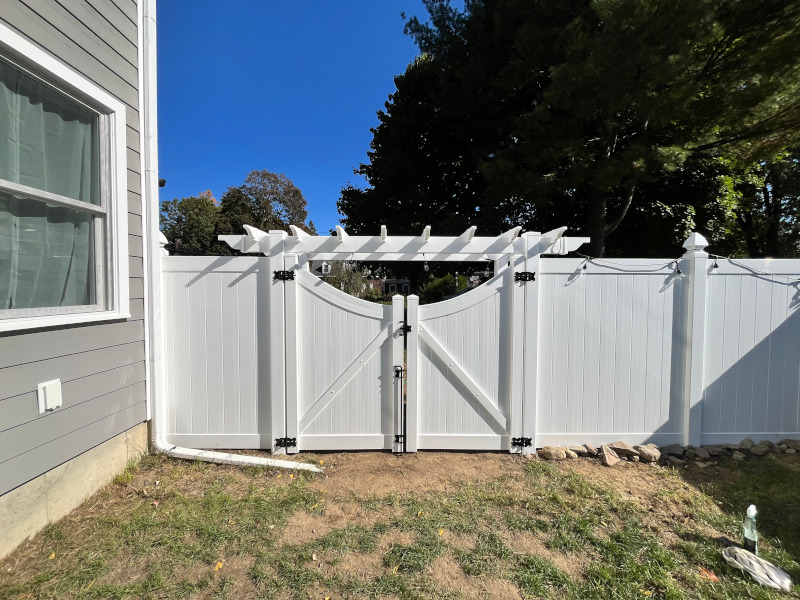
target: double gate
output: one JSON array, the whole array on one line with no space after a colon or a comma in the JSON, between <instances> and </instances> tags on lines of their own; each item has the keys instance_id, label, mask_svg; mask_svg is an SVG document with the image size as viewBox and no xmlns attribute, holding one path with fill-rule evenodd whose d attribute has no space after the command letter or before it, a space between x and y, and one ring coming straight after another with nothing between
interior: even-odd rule
<instances>
[{"instance_id":1,"label":"double gate","mask_svg":"<svg viewBox=\"0 0 800 600\"><path fill-rule=\"evenodd\" d=\"M376 237L349 237L340 229L337 237L250 230L247 236L221 236L238 250L263 256L217 257L163 257L164 358L168 404L168 442L198 448L262 448L278 453L320 450L384 449L398 452L437 449L530 451L535 414L538 308L537 273L543 249L552 251L561 229L552 235L528 234L518 238L518 228L495 238L474 238L474 228L454 238L432 238L427 230L419 237L387 237L385 229ZM493 261L495 276L484 284L450 300L420 306L417 296L394 296L390 304L371 303L345 294L312 274L309 260L406 260Z\"/></svg>"},{"instance_id":2,"label":"double gate","mask_svg":"<svg viewBox=\"0 0 800 600\"><path fill-rule=\"evenodd\" d=\"M457 238L385 238L342 238L287 236L284 232L234 237L241 250L262 252L263 256L221 257L163 257L166 384L169 399L168 440L178 445L206 448L268 448L277 453L320 450L378 449L413 452L422 449L497 450L527 451L534 414L523 411L525 393L535 394L535 368L527 378L525 366L536 362L537 295L528 293L539 261L539 234L517 237L517 229L499 238L472 238L474 228ZM317 261L347 257L357 260L494 260L495 276L484 284L450 300L420 306L417 296L394 296L390 305L369 302L347 295L312 274L308 260L313 255Z\"/></svg>"},{"instance_id":3,"label":"double gate","mask_svg":"<svg viewBox=\"0 0 800 600\"><path fill-rule=\"evenodd\" d=\"M413 452L419 449L474 449L511 450L511 418L521 414L521 391L513 385L512 345L514 336L511 317L516 287L524 294L524 283L513 281L512 269L506 269L476 289L444 302L420 306L417 296L394 296L391 306L373 303L348 296L301 268L287 271L292 274L275 284L282 289L285 306L285 432L280 432L280 414L275 415L274 438L288 451L378 449Z\"/></svg>"}]
</instances>

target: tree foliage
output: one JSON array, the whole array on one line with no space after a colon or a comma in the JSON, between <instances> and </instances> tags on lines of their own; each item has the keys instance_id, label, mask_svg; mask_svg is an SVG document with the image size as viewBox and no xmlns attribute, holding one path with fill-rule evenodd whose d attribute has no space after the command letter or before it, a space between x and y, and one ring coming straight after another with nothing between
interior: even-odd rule
<instances>
[{"instance_id":1,"label":"tree foliage","mask_svg":"<svg viewBox=\"0 0 800 600\"><path fill-rule=\"evenodd\" d=\"M263 170L251 172L241 185L228 188L218 204L209 191L195 197L164 201L161 205L161 230L171 242L180 239L183 251L211 254L229 254L233 252L228 246L217 241L217 236L223 234L243 234L245 224L267 231L276 229L289 231L289 225L296 225L309 233L317 234L312 221L308 221L307 203L301 192L286 176Z\"/></svg>"},{"instance_id":2,"label":"tree foliage","mask_svg":"<svg viewBox=\"0 0 800 600\"><path fill-rule=\"evenodd\" d=\"M538 0L471 0L461 12L445 0L424 0L431 20L409 19L405 28L423 52L395 82L397 89L378 116L367 162L358 169L370 185L365 189L345 187L338 206L347 228L357 233L376 230L380 223L391 223L394 229L417 231L424 224L438 225L437 231L456 234L472 223L492 233L513 225L544 230L564 224L592 236L592 254L602 256L607 250L607 238L627 221L671 232L670 247L687 226L704 228L696 219L709 214L715 226L732 195L725 196L719 179L730 166L766 163L800 138L800 2L771 0ZM664 195L667 183L682 183L716 195L697 198L698 207ZM609 246L610 253L624 252L622 240ZM708 180L692 182L707 173Z\"/></svg>"},{"instance_id":3,"label":"tree foliage","mask_svg":"<svg viewBox=\"0 0 800 600\"><path fill-rule=\"evenodd\" d=\"M209 253L213 248L215 239L213 234L220 211L219 206L210 191L205 191L193 197L165 201L161 203L160 229L170 241L184 251L200 253Z\"/></svg>"},{"instance_id":4,"label":"tree foliage","mask_svg":"<svg viewBox=\"0 0 800 600\"><path fill-rule=\"evenodd\" d=\"M371 276L369 270L361 267L357 263L342 261L332 261L331 266L330 273L324 277L325 281L334 287L348 294L359 298L368 299L376 299L381 297L381 292L373 288L370 283Z\"/></svg>"}]
</instances>

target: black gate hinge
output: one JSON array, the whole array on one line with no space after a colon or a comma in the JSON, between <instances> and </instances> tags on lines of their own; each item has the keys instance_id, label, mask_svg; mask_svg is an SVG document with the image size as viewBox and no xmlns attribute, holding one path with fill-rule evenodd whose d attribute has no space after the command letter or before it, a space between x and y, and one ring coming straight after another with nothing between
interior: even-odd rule
<instances>
[{"instance_id":1,"label":"black gate hinge","mask_svg":"<svg viewBox=\"0 0 800 600\"><path fill-rule=\"evenodd\" d=\"M535 281L535 272L522 271L524 272L516 272L514 275L514 281L521 281L525 282L530 281Z\"/></svg>"},{"instance_id":2,"label":"black gate hinge","mask_svg":"<svg viewBox=\"0 0 800 600\"><path fill-rule=\"evenodd\" d=\"M295 276L294 271L282 270L277 271L273 271L274 275L273 279L276 280L286 281L289 280L294 280Z\"/></svg>"},{"instance_id":3,"label":"black gate hinge","mask_svg":"<svg viewBox=\"0 0 800 600\"><path fill-rule=\"evenodd\" d=\"M512 447L531 447L532 443L532 437L520 437L518 438L513 438L511 443Z\"/></svg>"},{"instance_id":4,"label":"black gate hinge","mask_svg":"<svg viewBox=\"0 0 800 600\"><path fill-rule=\"evenodd\" d=\"M394 377L397 378L402 378L404 373L404 368L402 367L398 366L394 367Z\"/></svg>"},{"instance_id":5,"label":"black gate hinge","mask_svg":"<svg viewBox=\"0 0 800 600\"><path fill-rule=\"evenodd\" d=\"M291 438L285 437L283 438L276 438L275 443L275 448L286 448L293 447L297 446L297 438Z\"/></svg>"},{"instance_id":6,"label":"black gate hinge","mask_svg":"<svg viewBox=\"0 0 800 600\"><path fill-rule=\"evenodd\" d=\"M399 444L404 442L404 438L405 436L401 434L395 434L394 438L394 442L398 444Z\"/></svg>"}]
</instances>

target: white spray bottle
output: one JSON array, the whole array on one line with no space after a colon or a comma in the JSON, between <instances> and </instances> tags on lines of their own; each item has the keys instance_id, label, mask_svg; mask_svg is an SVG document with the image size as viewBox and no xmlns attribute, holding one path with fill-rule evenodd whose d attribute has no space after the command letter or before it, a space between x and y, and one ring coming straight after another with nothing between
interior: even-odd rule
<instances>
[{"instance_id":1,"label":"white spray bottle","mask_svg":"<svg viewBox=\"0 0 800 600\"><path fill-rule=\"evenodd\" d=\"M743 547L754 554L758 555L758 537L756 525L756 517L757 511L755 505L750 505L747 510L743 523Z\"/></svg>"}]
</instances>

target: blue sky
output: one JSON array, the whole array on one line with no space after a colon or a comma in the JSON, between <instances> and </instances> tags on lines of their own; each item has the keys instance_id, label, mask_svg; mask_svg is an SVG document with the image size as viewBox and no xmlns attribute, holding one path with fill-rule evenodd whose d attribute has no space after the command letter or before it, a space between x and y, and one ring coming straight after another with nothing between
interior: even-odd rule
<instances>
[{"instance_id":1,"label":"blue sky","mask_svg":"<svg viewBox=\"0 0 800 600\"><path fill-rule=\"evenodd\" d=\"M417 53L416 48L404 33L401 14L427 16L420 0L346 0L335 2L320 0L227 0L168 0L158 3L159 171L167 183L160 196L162 200L191 196L209 188L219 200L228 186L239 185L251 170L262 169L285 174L300 188L309 204L310 217L323 235L339 221L335 205L342 185L364 183L352 170L365 160L371 137L369 129L377 124L376 110L382 109L389 93L395 91L393 76L402 73Z\"/></svg>"}]
</instances>

